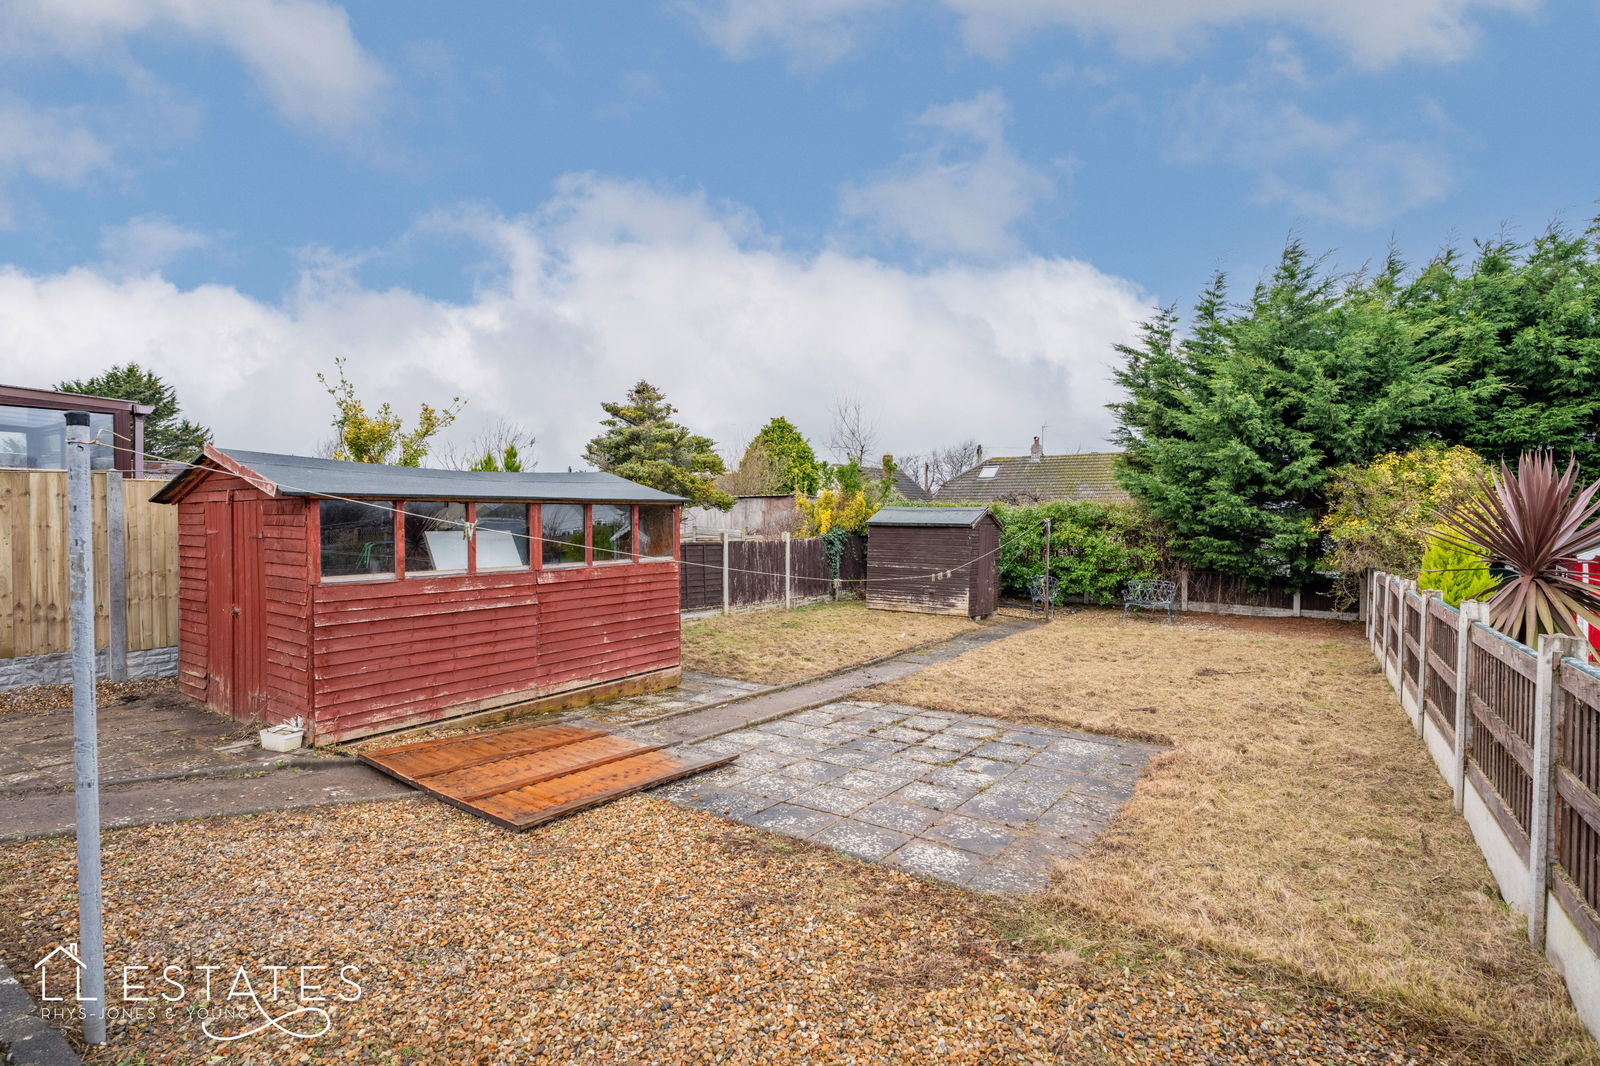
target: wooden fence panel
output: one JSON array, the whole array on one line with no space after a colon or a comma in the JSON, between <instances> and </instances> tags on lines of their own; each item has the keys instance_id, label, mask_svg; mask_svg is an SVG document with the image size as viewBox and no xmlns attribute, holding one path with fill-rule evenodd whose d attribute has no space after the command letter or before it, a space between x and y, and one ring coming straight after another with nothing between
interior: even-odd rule
<instances>
[{"instance_id":1,"label":"wooden fence panel","mask_svg":"<svg viewBox=\"0 0 1600 1066\"><path fill-rule=\"evenodd\" d=\"M70 600L68 566L67 479L65 471L0 470L0 659L70 651ZM177 509L150 502L150 496L166 482L158 479L121 479L126 520L127 634L129 651L171 647L177 643ZM94 475L93 494L95 570L96 642L104 647L109 629L109 566L105 498L107 475Z\"/></svg>"},{"instance_id":2,"label":"wooden fence panel","mask_svg":"<svg viewBox=\"0 0 1600 1066\"><path fill-rule=\"evenodd\" d=\"M799 538L791 541L794 597L810 599L830 595L832 588L832 581L824 544L820 538Z\"/></svg>"},{"instance_id":3,"label":"wooden fence panel","mask_svg":"<svg viewBox=\"0 0 1600 1066\"><path fill-rule=\"evenodd\" d=\"M1525 856L1532 809L1532 778L1536 657L1524 646L1480 625L1472 628L1468 670L1468 702L1473 717L1471 767L1491 788L1501 805L1494 813L1514 843Z\"/></svg>"},{"instance_id":4,"label":"wooden fence panel","mask_svg":"<svg viewBox=\"0 0 1600 1066\"><path fill-rule=\"evenodd\" d=\"M1558 667L1557 723L1554 827L1554 859L1560 874L1552 880L1558 896L1571 895L1576 899L1563 900L1569 913L1589 920L1580 923L1592 948L1600 950L1600 924L1593 917L1600 908L1600 671L1567 660Z\"/></svg>"},{"instance_id":5,"label":"wooden fence panel","mask_svg":"<svg viewBox=\"0 0 1600 1066\"><path fill-rule=\"evenodd\" d=\"M1425 711L1444 737L1448 739L1453 751L1455 747L1455 703L1458 611L1437 599L1429 599L1428 604L1429 613L1427 660L1428 664L1427 681L1423 695Z\"/></svg>"},{"instance_id":6,"label":"wooden fence panel","mask_svg":"<svg viewBox=\"0 0 1600 1066\"><path fill-rule=\"evenodd\" d=\"M696 610L720 607L722 602L722 543L685 542L680 547L680 589L682 610Z\"/></svg>"},{"instance_id":7,"label":"wooden fence panel","mask_svg":"<svg viewBox=\"0 0 1600 1066\"><path fill-rule=\"evenodd\" d=\"M730 569L729 591L732 608L785 601L785 543L781 540L731 540L728 545ZM722 607L722 542L683 542L680 552L680 589L683 610L715 609ZM794 599L812 599L832 594L832 578L821 538L793 538L789 543L790 593ZM864 553L857 542L862 538L851 538L857 561L855 568L864 579ZM841 567L842 575L851 571L852 553L848 546Z\"/></svg>"},{"instance_id":8,"label":"wooden fence panel","mask_svg":"<svg viewBox=\"0 0 1600 1066\"><path fill-rule=\"evenodd\" d=\"M763 603L780 602L784 599L784 548L781 541L763 541L745 540L732 542L730 550L730 565L733 570L730 591L732 606L745 606Z\"/></svg>"}]
</instances>

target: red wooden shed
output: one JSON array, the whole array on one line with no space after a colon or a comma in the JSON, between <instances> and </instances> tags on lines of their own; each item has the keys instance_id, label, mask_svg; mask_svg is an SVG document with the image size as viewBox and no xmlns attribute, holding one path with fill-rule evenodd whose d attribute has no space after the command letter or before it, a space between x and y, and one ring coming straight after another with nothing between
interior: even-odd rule
<instances>
[{"instance_id":1,"label":"red wooden shed","mask_svg":"<svg viewBox=\"0 0 1600 1066\"><path fill-rule=\"evenodd\" d=\"M679 498L605 473L490 473L397 467L207 447L202 458L153 497L179 507L180 689L234 718L277 723L299 717L312 743L325 744L521 702L574 705L619 692L639 692L676 685L681 678L677 541Z\"/></svg>"}]
</instances>

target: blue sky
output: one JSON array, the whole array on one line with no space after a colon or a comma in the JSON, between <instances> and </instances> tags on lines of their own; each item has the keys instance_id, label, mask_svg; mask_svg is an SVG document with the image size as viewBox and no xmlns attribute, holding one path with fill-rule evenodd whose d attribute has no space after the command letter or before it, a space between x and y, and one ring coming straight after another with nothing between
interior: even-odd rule
<instances>
[{"instance_id":1,"label":"blue sky","mask_svg":"<svg viewBox=\"0 0 1600 1066\"><path fill-rule=\"evenodd\" d=\"M1412 260L1502 228L1531 237L1553 218L1585 222L1597 191L1595 5L1524 0L1152 0L1136 6L1109 0L690 0L674 3L437 5L280 0L0 0L0 381L42 385L133 357L161 369L224 443L297 451L315 447L332 412L314 377L343 355L363 393L401 406L462 395L461 442L496 418L526 426L547 469L575 463L604 400L643 376L665 387L690 422L734 448L772 414L786 414L820 444L839 395L867 399L884 448L905 455L973 436L997 453L1020 450L1041 423L1052 451L1103 447L1112 350L1152 303L1187 302L1215 267L1248 287L1292 231L1344 268L1380 256L1392 237Z\"/></svg>"}]
</instances>

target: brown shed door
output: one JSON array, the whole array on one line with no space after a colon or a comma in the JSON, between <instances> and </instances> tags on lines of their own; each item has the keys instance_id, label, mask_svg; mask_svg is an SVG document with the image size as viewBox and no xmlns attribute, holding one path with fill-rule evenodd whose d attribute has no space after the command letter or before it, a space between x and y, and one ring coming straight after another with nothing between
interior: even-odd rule
<instances>
[{"instance_id":1,"label":"brown shed door","mask_svg":"<svg viewBox=\"0 0 1600 1066\"><path fill-rule=\"evenodd\" d=\"M241 720L265 714L266 705L264 564L261 549L263 501L243 501L206 503L209 662L206 703Z\"/></svg>"}]
</instances>

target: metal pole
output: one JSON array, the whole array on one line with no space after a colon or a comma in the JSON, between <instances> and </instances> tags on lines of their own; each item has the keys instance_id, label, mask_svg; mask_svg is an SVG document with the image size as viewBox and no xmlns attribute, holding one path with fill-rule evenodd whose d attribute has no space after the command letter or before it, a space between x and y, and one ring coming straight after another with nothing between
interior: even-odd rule
<instances>
[{"instance_id":1,"label":"metal pole","mask_svg":"<svg viewBox=\"0 0 1600 1066\"><path fill-rule=\"evenodd\" d=\"M1053 618L1054 594L1051 578L1051 545L1052 519L1047 516L1044 520L1044 570L1045 578L1044 589L1046 596L1046 601L1044 612L1047 621Z\"/></svg>"},{"instance_id":2,"label":"metal pole","mask_svg":"<svg viewBox=\"0 0 1600 1066\"><path fill-rule=\"evenodd\" d=\"M96 719L95 633L93 595L93 505L89 447L89 413L68 412L66 420L69 497L69 531L77 865L78 890L79 948L83 967L81 1000L84 1038L88 1044L103 1044L106 1039L105 1010L105 970L102 916L99 789Z\"/></svg>"}]
</instances>

